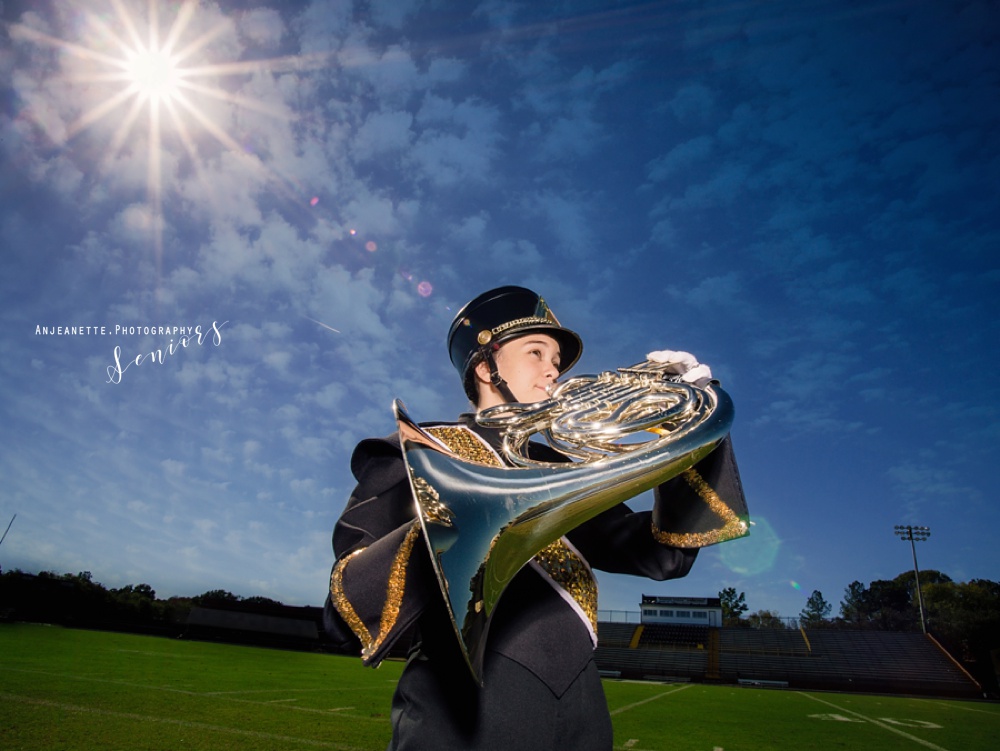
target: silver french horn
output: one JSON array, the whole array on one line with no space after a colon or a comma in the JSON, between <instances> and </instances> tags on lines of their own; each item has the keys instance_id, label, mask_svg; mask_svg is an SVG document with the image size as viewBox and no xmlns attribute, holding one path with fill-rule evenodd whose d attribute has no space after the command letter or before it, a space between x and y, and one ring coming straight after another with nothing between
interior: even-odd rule
<instances>
[{"instance_id":1,"label":"silver french horn","mask_svg":"<svg viewBox=\"0 0 1000 751\"><path fill-rule=\"evenodd\" d=\"M731 397L714 382L702 387L681 382L661 365L647 361L615 372L570 378L556 387L548 400L532 404L506 404L479 412L478 423L503 430L503 459L511 466L492 466L463 459L409 418L398 399L393 405L419 519L462 651L476 680L481 681L483 655L489 624L501 594L517 572L541 550L587 520L682 473L712 452L728 436L734 413ZM537 462L528 457L526 445L536 435L573 461L569 462ZM740 518L735 537L748 533L748 520Z\"/></svg>"}]
</instances>

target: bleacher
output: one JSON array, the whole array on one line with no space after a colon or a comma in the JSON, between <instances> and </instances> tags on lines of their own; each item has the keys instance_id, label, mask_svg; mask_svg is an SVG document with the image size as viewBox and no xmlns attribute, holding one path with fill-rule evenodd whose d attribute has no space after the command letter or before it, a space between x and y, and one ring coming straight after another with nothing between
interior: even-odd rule
<instances>
[{"instance_id":1,"label":"bleacher","mask_svg":"<svg viewBox=\"0 0 1000 751\"><path fill-rule=\"evenodd\" d=\"M674 681L686 681L703 678L706 674L708 665L707 651L705 647L708 637L707 628L696 626L686 626L662 624L611 624L599 623L598 634L598 645L595 656L599 670L606 675L617 675L623 678ZM638 644L634 649L630 647L638 633Z\"/></svg>"},{"instance_id":2,"label":"bleacher","mask_svg":"<svg viewBox=\"0 0 1000 751\"><path fill-rule=\"evenodd\" d=\"M867 692L980 698L982 690L929 636L917 633L822 629L803 631L788 629L709 628L660 624L600 624L598 631L597 665L603 674L638 679L711 681L748 685Z\"/></svg>"},{"instance_id":3,"label":"bleacher","mask_svg":"<svg viewBox=\"0 0 1000 751\"><path fill-rule=\"evenodd\" d=\"M602 675L615 674L619 677L627 679L642 679L668 681L690 681L705 676L707 660L705 651L689 651L654 649L633 649L617 647L603 647L598 645L594 658Z\"/></svg>"},{"instance_id":4,"label":"bleacher","mask_svg":"<svg viewBox=\"0 0 1000 751\"><path fill-rule=\"evenodd\" d=\"M708 642L708 627L655 623L644 624L642 634L639 641L639 647L645 649L664 649L677 650L704 649Z\"/></svg>"},{"instance_id":5,"label":"bleacher","mask_svg":"<svg viewBox=\"0 0 1000 751\"><path fill-rule=\"evenodd\" d=\"M790 629L767 629L725 628L720 630L720 649L724 652L796 657L809 656L810 652L809 644L801 631Z\"/></svg>"},{"instance_id":6,"label":"bleacher","mask_svg":"<svg viewBox=\"0 0 1000 751\"><path fill-rule=\"evenodd\" d=\"M607 647L628 647L639 624L629 623L598 622L598 640L599 644Z\"/></svg>"}]
</instances>

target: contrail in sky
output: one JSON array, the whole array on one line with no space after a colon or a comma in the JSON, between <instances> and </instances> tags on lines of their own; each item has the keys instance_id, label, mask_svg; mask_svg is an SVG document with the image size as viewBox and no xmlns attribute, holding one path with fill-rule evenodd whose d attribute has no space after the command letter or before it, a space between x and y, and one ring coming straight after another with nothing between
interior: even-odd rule
<instances>
[{"instance_id":1,"label":"contrail in sky","mask_svg":"<svg viewBox=\"0 0 1000 751\"><path fill-rule=\"evenodd\" d=\"M336 333L342 333L337 329L327 325L317 320L311 318L307 316L301 316L327 329Z\"/></svg>"}]
</instances>

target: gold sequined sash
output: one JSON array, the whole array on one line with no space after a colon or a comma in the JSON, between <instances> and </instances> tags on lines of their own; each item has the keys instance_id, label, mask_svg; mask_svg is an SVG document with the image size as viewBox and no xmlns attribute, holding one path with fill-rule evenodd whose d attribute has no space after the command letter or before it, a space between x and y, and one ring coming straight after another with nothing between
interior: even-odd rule
<instances>
[{"instance_id":1,"label":"gold sequined sash","mask_svg":"<svg viewBox=\"0 0 1000 751\"><path fill-rule=\"evenodd\" d=\"M536 555L532 563L573 607L590 631L592 640L596 640L598 591L596 581L589 566L579 553L563 538L550 544ZM465 460L496 466L505 466L500 456L479 436L471 430L461 425L426 427L428 432Z\"/></svg>"}]
</instances>

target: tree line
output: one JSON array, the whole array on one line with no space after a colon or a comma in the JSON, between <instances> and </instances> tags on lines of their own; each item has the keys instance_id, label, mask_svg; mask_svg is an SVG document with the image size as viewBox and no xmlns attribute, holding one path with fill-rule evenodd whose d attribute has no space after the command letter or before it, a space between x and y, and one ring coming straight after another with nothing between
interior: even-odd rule
<instances>
[{"instance_id":1,"label":"tree line","mask_svg":"<svg viewBox=\"0 0 1000 751\"><path fill-rule=\"evenodd\" d=\"M34 575L13 569L0 575L0 620L18 620L61 624L69 626L129 628L146 631L177 632L187 623L189 612L195 607L230 610L266 615L290 617L290 611L309 611L308 615L318 617L320 608L292 608L272 599L260 596L244 597L220 589L210 590L192 597L175 597L159 600L152 586L143 583L115 588L108 588L96 581L89 571L60 574L44 571Z\"/></svg>"}]
</instances>

